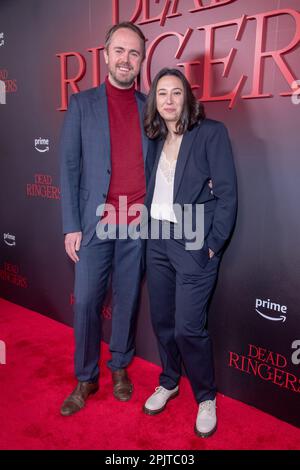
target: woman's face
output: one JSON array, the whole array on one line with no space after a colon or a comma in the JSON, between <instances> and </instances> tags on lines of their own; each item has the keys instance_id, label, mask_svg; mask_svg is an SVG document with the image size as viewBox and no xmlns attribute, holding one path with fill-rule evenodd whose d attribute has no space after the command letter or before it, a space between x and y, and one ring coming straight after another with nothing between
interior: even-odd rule
<instances>
[{"instance_id":1,"label":"woman's face","mask_svg":"<svg viewBox=\"0 0 300 470\"><path fill-rule=\"evenodd\" d=\"M156 94L156 98L157 110L162 118L168 123L174 122L176 123L179 119L181 115L183 109L184 101L184 90L182 82L177 76L166 75L159 80L157 84Z\"/></svg>"}]
</instances>

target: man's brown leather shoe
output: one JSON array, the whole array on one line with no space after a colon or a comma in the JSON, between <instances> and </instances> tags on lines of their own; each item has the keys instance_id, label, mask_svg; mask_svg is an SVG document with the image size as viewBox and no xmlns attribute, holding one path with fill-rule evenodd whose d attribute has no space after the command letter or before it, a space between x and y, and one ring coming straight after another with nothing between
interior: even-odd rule
<instances>
[{"instance_id":1,"label":"man's brown leather shoe","mask_svg":"<svg viewBox=\"0 0 300 470\"><path fill-rule=\"evenodd\" d=\"M133 389L133 385L130 380L127 373L126 369L120 369L112 372L113 388L113 394L118 400L122 401L126 401L130 400L132 393Z\"/></svg>"},{"instance_id":2,"label":"man's brown leather shoe","mask_svg":"<svg viewBox=\"0 0 300 470\"><path fill-rule=\"evenodd\" d=\"M61 408L61 414L64 416L69 416L81 410L84 406L87 399L89 395L96 393L98 391L99 387L98 383L82 382L78 382L77 386L73 391L66 399L63 404Z\"/></svg>"}]
</instances>

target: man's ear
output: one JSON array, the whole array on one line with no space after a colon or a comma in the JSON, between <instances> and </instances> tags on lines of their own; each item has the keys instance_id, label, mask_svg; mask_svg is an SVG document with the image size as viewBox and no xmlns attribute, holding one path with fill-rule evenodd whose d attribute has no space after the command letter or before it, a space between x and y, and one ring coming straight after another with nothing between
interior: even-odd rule
<instances>
[{"instance_id":1,"label":"man's ear","mask_svg":"<svg viewBox=\"0 0 300 470\"><path fill-rule=\"evenodd\" d=\"M105 63L108 64L108 49L106 48L104 48L104 55Z\"/></svg>"}]
</instances>

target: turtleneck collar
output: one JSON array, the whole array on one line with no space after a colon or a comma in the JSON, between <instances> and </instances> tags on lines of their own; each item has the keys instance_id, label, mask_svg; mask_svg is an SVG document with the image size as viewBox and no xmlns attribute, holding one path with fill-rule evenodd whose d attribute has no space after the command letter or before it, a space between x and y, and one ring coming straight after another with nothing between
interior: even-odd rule
<instances>
[{"instance_id":1,"label":"turtleneck collar","mask_svg":"<svg viewBox=\"0 0 300 470\"><path fill-rule=\"evenodd\" d=\"M134 97L135 88L135 84L133 82L133 85L129 88L125 89L117 88L116 86L112 85L107 76L105 80L106 90L107 96L114 98L114 97L119 98L126 99L130 99Z\"/></svg>"}]
</instances>

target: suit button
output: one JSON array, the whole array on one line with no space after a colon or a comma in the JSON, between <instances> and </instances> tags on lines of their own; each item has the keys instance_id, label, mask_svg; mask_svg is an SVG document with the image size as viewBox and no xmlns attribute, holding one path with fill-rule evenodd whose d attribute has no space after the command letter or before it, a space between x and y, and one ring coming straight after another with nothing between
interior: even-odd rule
<instances>
[{"instance_id":1,"label":"suit button","mask_svg":"<svg viewBox=\"0 0 300 470\"><path fill-rule=\"evenodd\" d=\"M107 194L105 193L103 193L103 197L106 198L107 196Z\"/></svg>"},{"instance_id":2,"label":"suit button","mask_svg":"<svg viewBox=\"0 0 300 470\"><path fill-rule=\"evenodd\" d=\"M111 174L111 170L109 169L107 169L107 173L110 174Z\"/></svg>"}]
</instances>

